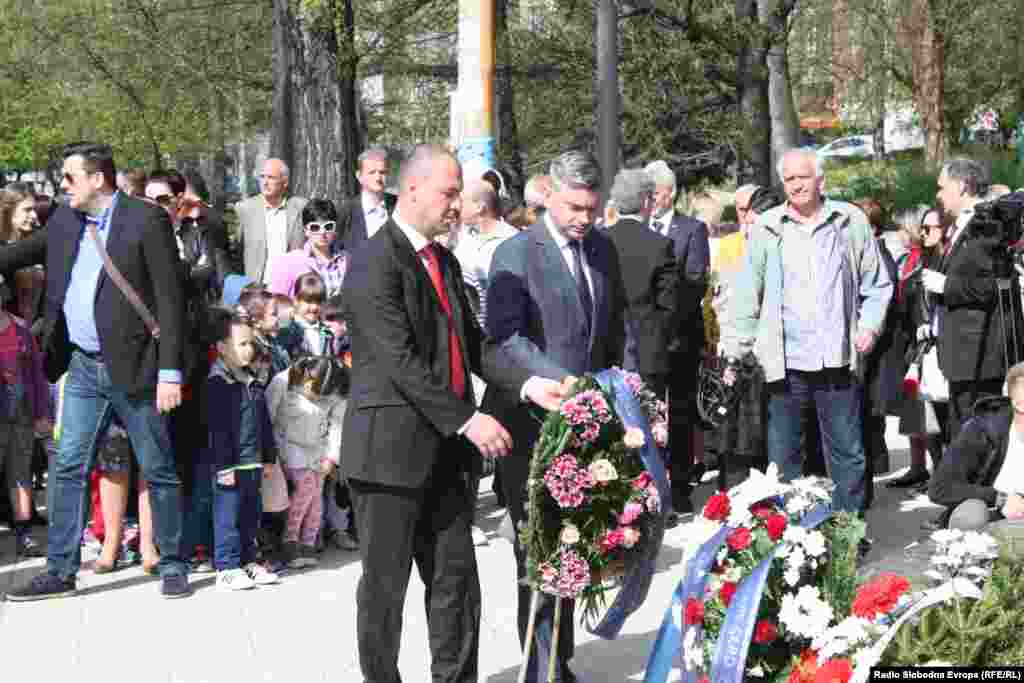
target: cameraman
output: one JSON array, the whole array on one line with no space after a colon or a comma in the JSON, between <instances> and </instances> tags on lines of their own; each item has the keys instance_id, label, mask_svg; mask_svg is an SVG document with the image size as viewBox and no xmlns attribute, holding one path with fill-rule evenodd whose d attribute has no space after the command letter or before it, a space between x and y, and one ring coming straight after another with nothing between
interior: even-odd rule
<instances>
[{"instance_id":1,"label":"cameraman","mask_svg":"<svg viewBox=\"0 0 1024 683\"><path fill-rule=\"evenodd\" d=\"M949 383L949 438L954 441L977 399L987 395L1001 395L1006 360L1003 321L998 308L995 272L997 255L1002 249L1000 236L980 234L969 226L976 205L983 201L989 190L989 176L982 165L970 159L958 158L945 163L938 179L937 199L943 210L956 221L937 269L925 269L922 273L922 285L926 291L939 297L931 332L937 338L939 367Z\"/></svg>"},{"instance_id":2,"label":"cameraman","mask_svg":"<svg viewBox=\"0 0 1024 683\"><path fill-rule=\"evenodd\" d=\"M975 409L975 416L967 422L944 456L932 478L929 494L932 501L952 509L948 527L963 530L980 530L993 522L1000 528L1015 527L1024 531L1024 418L1024 363L1018 363L1011 368L1005 377L1010 397L991 397L979 403Z\"/></svg>"}]
</instances>

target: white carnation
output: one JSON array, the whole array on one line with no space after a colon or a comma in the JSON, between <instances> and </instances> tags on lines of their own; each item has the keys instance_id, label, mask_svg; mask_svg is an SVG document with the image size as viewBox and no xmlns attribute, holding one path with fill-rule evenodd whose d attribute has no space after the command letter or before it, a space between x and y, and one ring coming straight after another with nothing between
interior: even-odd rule
<instances>
[{"instance_id":1,"label":"white carnation","mask_svg":"<svg viewBox=\"0 0 1024 683\"><path fill-rule=\"evenodd\" d=\"M824 535L818 531L811 531L806 536L803 542L803 547L807 555L814 557L818 557L824 554L826 550L826 543Z\"/></svg>"},{"instance_id":2,"label":"white carnation","mask_svg":"<svg viewBox=\"0 0 1024 683\"><path fill-rule=\"evenodd\" d=\"M821 599L819 588L812 586L804 585L795 594L789 593L783 595L779 618L789 632L808 639L812 638L825 631L833 618L833 611L830 605Z\"/></svg>"}]
</instances>

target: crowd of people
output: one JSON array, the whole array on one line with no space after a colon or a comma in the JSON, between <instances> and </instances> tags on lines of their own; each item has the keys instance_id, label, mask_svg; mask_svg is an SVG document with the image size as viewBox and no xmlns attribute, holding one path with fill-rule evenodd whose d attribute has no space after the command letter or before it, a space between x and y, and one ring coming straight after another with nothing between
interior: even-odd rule
<instances>
[{"instance_id":1,"label":"crowd of people","mask_svg":"<svg viewBox=\"0 0 1024 683\"><path fill-rule=\"evenodd\" d=\"M522 204L514 207L500 171L433 146L419 146L402 163L395 195L387 191L392 160L385 149L369 149L358 158L359 195L342 203L290 194L288 165L278 158L264 162L259 195L238 203L235 240L222 213L205 203L202 177L170 170L116 172L111 147L81 142L66 150L60 204L18 185L0 193L0 269L6 286L0 328L2 374L0 448L21 555L44 555L31 536L33 486L45 478L48 524L45 571L5 596L14 603L74 595L84 538L101 544L92 572L110 573L138 558L169 599L190 595L188 574L214 572L219 589L237 591L277 584L283 571L313 566L326 544L359 553L364 567L356 598L360 661L366 681L396 682L402 611L413 562L425 584L434 680L476 681L481 605L473 518L481 475L494 472L495 491L513 529L524 524L529 460L545 411L557 408L572 378L617 365L636 372L669 403L669 527L693 511L692 491L715 456L722 467L773 462L786 480L819 471L834 481L834 508L862 515L872 503L874 465L884 451L885 416L897 416L911 444L912 466L888 486L925 488L948 512L932 523L975 527L1024 519L1016 424L1024 422L1024 370L1016 350L1002 343L1009 320L994 313L1003 291L996 283L997 244L968 228L975 205L992 197L986 168L970 159L950 160L939 175L936 206L901 213L893 220L872 197L854 204L826 198L823 168L813 152L792 149L779 160L780 189L745 185L735 191L736 227L680 213L676 175L663 160L619 172L608 189L591 154L567 150L526 183ZM519 638L537 613L527 681L546 680L556 604L550 595L534 604L527 586L519 585ZM739 394L729 419L712 427L698 419L698 370L720 356L724 379ZM933 346L949 395L927 401L905 389L904 377ZM555 680L573 682L573 603L564 601ZM524 550L516 538L513 551L519 580L526 574ZM124 523L130 507L137 508L138 532Z\"/></svg>"}]
</instances>

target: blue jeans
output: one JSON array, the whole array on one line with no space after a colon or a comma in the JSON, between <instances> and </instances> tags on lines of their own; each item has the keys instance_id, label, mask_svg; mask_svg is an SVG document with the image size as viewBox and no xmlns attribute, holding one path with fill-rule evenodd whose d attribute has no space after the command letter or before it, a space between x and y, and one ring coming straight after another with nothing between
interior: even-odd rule
<instances>
[{"instance_id":1,"label":"blue jeans","mask_svg":"<svg viewBox=\"0 0 1024 683\"><path fill-rule=\"evenodd\" d=\"M161 575L187 572L180 553L182 518L181 486L170 441L168 416L158 413L154 391L141 396L129 396L120 388L113 385L104 363L76 351L73 355L65 380L60 430L61 434L52 470L48 539L48 572L65 580L75 578L80 566L80 547L87 506L87 483L95 458L97 446L105 435L115 414L124 426L143 475L149 485L154 521L154 539L161 556L159 568Z\"/></svg>"},{"instance_id":2,"label":"blue jeans","mask_svg":"<svg viewBox=\"0 0 1024 683\"><path fill-rule=\"evenodd\" d=\"M803 456L801 451L802 413L812 403L818 418L826 467L835 484L832 508L856 513L862 510L866 484L866 462L862 437L861 416L861 387L847 368L811 372L787 370L785 380L768 383L767 426L766 448L769 461L776 464L785 482L802 476Z\"/></svg>"},{"instance_id":3,"label":"blue jeans","mask_svg":"<svg viewBox=\"0 0 1024 683\"><path fill-rule=\"evenodd\" d=\"M214 562L217 571L241 568L255 560L255 542L261 514L261 490L262 468L235 472L235 485L224 486L217 482L213 474Z\"/></svg>"}]
</instances>

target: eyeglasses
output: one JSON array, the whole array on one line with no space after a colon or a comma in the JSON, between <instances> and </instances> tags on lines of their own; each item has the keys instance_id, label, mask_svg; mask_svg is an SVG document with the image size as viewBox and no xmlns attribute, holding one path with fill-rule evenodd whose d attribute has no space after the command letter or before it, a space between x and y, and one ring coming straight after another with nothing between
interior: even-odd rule
<instances>
[{"instance_id":1,"label":"eyeglasses","mask_svg":"<svg viewBox=\"0 0 1024 683\"><path fill-rule=\"evenodd\" d=\"M318 234L322 231L328 233L332 233L336 231L336 221L327 221L329 222L319 223L313 222L306 224L305 229L311 234Z\"/></svg>"},{"instance_id":2,"label":"eyeglasses","mask_svg":"<svg viewBox=\"0 0 1024 683\"><path fill-rule=\"evenodd\" d=\"M156 196L152 200L161 206L166 208L172 204L174 200L174 196L170 194L164 194Z\"/></svg>"}]
</instances>

